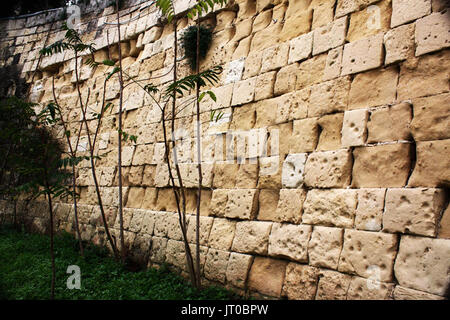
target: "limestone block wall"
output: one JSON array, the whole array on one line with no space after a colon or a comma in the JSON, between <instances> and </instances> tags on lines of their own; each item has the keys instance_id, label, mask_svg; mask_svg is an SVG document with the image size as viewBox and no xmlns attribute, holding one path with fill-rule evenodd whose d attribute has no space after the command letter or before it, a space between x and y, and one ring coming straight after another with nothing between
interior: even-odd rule
<instances>
[{"instance_id":1,"label":"limestone block wall","mask_svg":"<svg viewBox=\"0 0 450 320\"><path fill-rule=\"evenodd\" d=\"M201 68L221 65L224 69L220 83L211 89L217 96L217 102L202 100L203 181L201 229L202 271L206 283L215 283L263 297L297 299L442 299L450 279L450 212L448 208L450 177L450 11L445 0L236 0L223 9L218 9L203 22L214 27L213 43ZM183 245L173 196L163 155L164 149L159 110L139 87L130 84L125 90L125 131L138 136L137 143L127 142L123 149L126 243L135 257L152 267L167 263L186 274ZM1 47L5 49L0 65L19 64L22 74L32 85L31 100L44 104L52 100L51 77L55 77L56 91L73 131L78 130L80 117L75 89L74 56L67 53L39 59L38 49L63 37L60 20L52 24L42 18L3 21ZM159 13L146 2L136 2L121 12L121 20L131 22L122 26L125 72L140 79L154 78L151 82L162 87L172 79L173 47L173 28L159 22ZM117 122L118 82L114 78L109 82L106 99L116 105L103 120L97 149L102 158L96 161L103 197L113 234L118 232ZM188 188L189 240L194 245L197 174L195 161L195 108L182 100L175 124L186 131L179 148L182 175ZM118 60L113 7L106 8L82 17L83 40L94 43L98 51L95 55L98 60L108 57ZM83 239L103 244L105 239L88 162L79 165L77 181L80 194L80 218ZM101 101L106 68L83 67L80 81L85 98L90 87L89 108L95 111ZM56 204L59 228L73 231L73 210L71 201ZM45 203L32 203L27 210L33 227L45 230ZM181 77L191 72L185 58L178 71ZM220 122L210 121L212 111L224 113ZM177 1L177 13L189 7L189 1ZM192 23L182 18L177 25L180 32ZM8 214L12 209L8 203L2 201L2 212ZM84 134L77 148L82 151L87 142Z\"/></svg>"}]
</instances>

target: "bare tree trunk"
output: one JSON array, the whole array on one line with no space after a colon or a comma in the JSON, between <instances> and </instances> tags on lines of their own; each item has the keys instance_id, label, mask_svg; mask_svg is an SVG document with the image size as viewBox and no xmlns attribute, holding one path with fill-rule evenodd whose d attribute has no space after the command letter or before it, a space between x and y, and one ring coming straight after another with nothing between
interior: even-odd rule
<instances>
[{"instance_id":1,"label":"bare tree trunk","mask_svg":"<svg viewBox=\"0 0 450 320\"><path fill-rule=\"evenodd\" d=\"M197 284L197 288L201 288L200 258L200 210L201 202L202 180L201 152L201 145L200 112L200 103L199 99L200 93L200 87L197 81L196 90L196 115L197 129L197 151L198 173L198 191L196 209L196 266ZM196 72L198 76L200 67L199 68L200 36L200 18L198 13L197 22L196 57Z\"/></svg>"},{"instance_id":2,"label":"bare tree trunk","mask_svg":"<svg viewBox=\"0 0 450 320\"><path fill-rule=\"evenodd\" d=\"M126 255L126 249L124 241L123 213L122 183L122 117L123 95L123 88L122 65L122 55L120 43L121 42L120 27L119 1L120 0L116 0L117 21L118 41L119 65L119 86L120 90L119 103L119 107L118 132L119 130L118 139L118 174L119 182L118 180L119 188L119 210L120 232L121 255L122 263L126 262L125 261Z\"/></svg>"},{"instance_id":3,"label":"bare tree trunk","mask_svg":"<svg viewBox=\"0 0 450 320\"><path fill-rule=\"evenodd\" d=\"M90 132L86 117L86 111L83 104L81 92L79 87L78 64L78 56L75 50L75 64L76 86L80 102L81 109L82 113L82 120L85 125L88 140L90 156L91 169L95 187L99 206L107 238L112 248L115 258L117 259L119 258L119 254L116 246L112 239L111 235L109 231L108 225L105 214L101 196L99 185L96 174L94 159L94 146L91 141Z\"/></svg>"}]
</instances>

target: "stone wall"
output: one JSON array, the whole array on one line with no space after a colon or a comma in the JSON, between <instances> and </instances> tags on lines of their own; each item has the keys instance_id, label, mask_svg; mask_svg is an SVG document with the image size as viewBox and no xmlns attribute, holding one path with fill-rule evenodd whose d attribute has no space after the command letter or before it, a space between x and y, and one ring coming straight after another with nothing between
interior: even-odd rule
<instances>
[{"instance_id":1,"label":"stone wall","mask_svg":"<svg viewBox=\"0 0 450 320\"><path fill-rule=\"evenodd\" d=\"M219 283L243 293L248 292L263 297L298 299L442 299L450 277L450 210L447 203L450 178L450 95L449 90L450 52L450 13L445 0L236 0L224 9L218 9L202 23L214 26L213 43L201 68L220 65L225 68L220 82L212 89L218 97L217 103L202 101L203 179L201 230L202 270L206 283ZM163 160L162 128L158 109L136 85L128 85L125 90L125 131L138 135L137 143L127 142L123 149L126 242L136 257L156 267L166 262L186 274L184 251L166 165ZM3 22L2 48L6 48L0 65L19 63L23 76L32 84L31 99L42 104L52 101L51 83L54 75L58 98L65 109L72 131L78 130L80 118L75 89L74 56L63 53L39 60L38 49L63 37L60 20L52 24L44 16ZM171 26L160 23L158 12L146 2L121 11L123 21L132 20L122 27L124 57L122 62L127 73L140 79L152 77L155 85L162 86L172 79L173 35ZM118 82L114 78L108 85L107 99L117 106L104 118L97 150L103 157L96 162L104 201L113 234L118 232L117 122ZM187 186L187 210L190 214L188 238L194 246L194 218L196 200L195 127L195 108L181 106L175 124L188 132L180 144L181 171ZM112 6L82 17L83 40L95 43L97 60L110 56L117 61L117 39ZM80 217L83 238L101 244L105 241L88 162L79 165ZM101 101L105 69L83 67L80 79L84 97L90 87L89 108L95 111ZM55 205L59 228L73 231L73 210L70 202ZM45 230L45 203L33 203L28 209L33 228ZM178 75L185 76L191 72L186 60L182 60ZM223 111L224 117L218 122L210 120L212 110ZM177 12L183 12L191 4L186 0L177 2ZM193 23L181 18L179 31ZM2 212L8 214L13 209L2 201ZM81 151L87 144L84 135L78 147Z\"/></svg>"}]
</instances>

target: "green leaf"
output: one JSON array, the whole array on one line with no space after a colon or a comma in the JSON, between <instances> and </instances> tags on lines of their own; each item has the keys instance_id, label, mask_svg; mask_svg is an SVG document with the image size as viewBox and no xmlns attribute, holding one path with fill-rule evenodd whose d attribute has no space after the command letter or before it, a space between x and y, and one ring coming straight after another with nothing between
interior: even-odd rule
<instances>
[{"instance_id":1,"label":"green leaf","mask_svg":"<svg viewBox=\"0 0 450 320\"><path fill-rule=\"evenodd\" d=\"M114 61L110 60L104 60L102 63L105 65L109 66L113 66L115 65Z\"/></svg>"}]
</instances>

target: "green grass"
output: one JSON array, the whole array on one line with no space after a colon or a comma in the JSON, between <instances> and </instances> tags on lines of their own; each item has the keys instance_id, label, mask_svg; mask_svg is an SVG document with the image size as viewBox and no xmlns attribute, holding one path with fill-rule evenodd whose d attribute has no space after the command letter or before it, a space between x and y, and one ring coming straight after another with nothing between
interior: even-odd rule
<instances>
[{"instance_id":1,"label":"green grass","mask_svg":"<svg viewBox=\"0 0 450 320\"><path fill-rule=\"evenodd\" d=\"M222 288L216 287L210 287L199 291L194 288L181 277L165 268L133 272L127 270L108 255L105 249L99 248L92 245L85 248L85 258L80 257L78 250L78 243L69 233L56 236L55 241L56 278L55 299L81 299L116 300L123 299L127 300L148 299L155 300L159 299L170 300L237 299L236 295ZM49 237L44 235L23 233L0 227L0 299L50 299L51 267L49 248ZM69 276L66 272L68 265L78 265L81 270L81 289L67 289L66 283Z\"/></svg>"}]
</instances>

